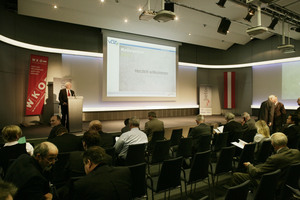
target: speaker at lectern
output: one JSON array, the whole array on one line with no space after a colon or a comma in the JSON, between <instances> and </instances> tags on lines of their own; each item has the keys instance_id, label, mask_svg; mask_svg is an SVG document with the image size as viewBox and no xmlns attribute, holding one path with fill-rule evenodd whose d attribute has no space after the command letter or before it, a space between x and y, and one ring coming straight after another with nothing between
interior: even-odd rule
<instances>
[{"instance_id":1,"label":"speaker at lectern","mask_svg":"<svg viewBox=\"0 0 300 200\"><path fill-rule=\"evenodd\" d=\"M82 115L83 101L83 97L81 96L72 96L68 97L68 112L69 122L69 131L72 132L81 132L82 130Z\"/></svg>"}]
</instances>

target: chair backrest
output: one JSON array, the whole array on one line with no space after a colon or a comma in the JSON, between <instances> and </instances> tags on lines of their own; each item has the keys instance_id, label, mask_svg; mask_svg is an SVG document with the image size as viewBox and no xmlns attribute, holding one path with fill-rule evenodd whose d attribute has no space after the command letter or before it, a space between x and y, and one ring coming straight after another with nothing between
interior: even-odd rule
<instances>
[{"instance_id":1,"label":"chair backrest","mask_svg":"<svg viewBox=\"0 0 300 200\"><path fill-rule=\"evenodd\" d=\"M170 142L172 142L169 140L158 140L160 141L156 141L155 147L153 151L152 156L151 163L156 163L163 162L163 161L168 159L169 157Z\"/></svg>"},{"instance_id":2,"label":"chair backrest","mask_svg":"<svg viewBox=\"0 0 300 200\"><path fill-rule=\"evenodd\" d=\"M228 132L223 132L225 133L216 134L214 135L215 139L214 149L215 153L216 151L220 151L223 147L226 147L227 143L228 136Z\"/></svg>"},{"instance_id":3,"label":"chair backrest","mask_svg":"<svg viewBox=\"0 0 300 200\"><path fill-rule=\"evenodd\" d=\"M163 162L160 174L158 178L157 187L157 192L162 191L167 189L176 187L181 185L181 167L183 158L181 157L177 157L177 158L166 160Z\"/></svg>"},{"instance_id":4,"label":"chair backrest","mask_svg":"<svg viewBox=\"0 0 300 200\"><path fill-rule=\"evenodd\" d=\"M235 150L235 147L233 146L229 146L231 147L224 147L221 149L220 156L219 155L217 163L216 165L215 174L219 174L232 171L232 163Z\"/></svg>"},{"instance_id":5,"label":"chair backrest","mask_svg":"<svg viewBox=\"0 0 300 200\"><path fill-rule=\"evenodd\" d=\"M188 183L193 183L204 179L208 177L208 170L210 161L211 151L210 150L203 152L199 152L195 154L192 161L191 166Z\"/></svg>"},{"instance_id":6,"label":"chair backrest","mask_svg":"<svg viewBox=\"0 0 300 200\"><path fill-rule=\"evenodd\" d=\"M153 132L152 137L148 144L148 151L152 152L156 143L156 141L160 140L164 140L164 135L165 131L164 130L162 131L157 131Z\"/></svg>"},{"instance_id":7,"label":"chair backrest","mask_svg":"<svg viewBox=\"0 0 300 200\"><path fill-rule=\"evenodd\" d=\"M211 149L210 147L211 143L211 135L201 135L198 139L197 141L196 139L196 144L193 145L194 149L193 148L194 153L199 152L207 151Z\"/></svg>"},{"instance_id":8,"label":"chair backrest","mask_svg":"<svg viewBox=\"0 0 300 200\"><path fill-rule=\"evenodd\" d=\"M247 200L247 198L249 190L249 186L250 180L248 180L243 183L239 185L232 187L228 188L228 190L225 197L225 200Z\"/></svg>"},{"instance_id":9,"label":"chair backrest","mask_svg":"<svg viewBox=\"0 0 300 200\"><path fill-rule=\"evenodd\" d=\"M51 182L58 188L63 185L69 180L68 165L70 154L69 152L65 153L59 153L57 157L58 160L55 163L52 168L51 173Z\"/></svg>"},{"instance_id":10,"label":"chair backrest","mask_svg":"<svg viewBox=\"0 0 300 200\"><path fill-rule=\"evenodd\" d=\"M264 163L269 156L271 155L272 149L271 140L266 140L262 142L260 149L258 153L256 162L259 163Z\"/></svg>"},{"instance_id":11,"label":"chair backrest","mask_svg":"<svg viewBox=\"0 0 300 200\"><path fill-rule=\"evenodd\" d=\"M281 171L279 168L278 170L262 175L260 182L257 189L255 193L254 200L275 200L276 188L278 177Z\"/></svg>"},{"instance_id":12,"label":"chair backrest","mask_svg":"<svg viewBox=\"0 0 300 200\"><path fill-rule=\"evenodd\" d=\"M177 153L176 155L177 157L182 156L184 158L188 158L192 156L192 144L193 140L192 137L188 137L186 138L181 138L180 140L180 144L179 142Z\"/></svg>"},{"instance_id":13,"label":"chair backrest","mask_svg":"<svg viewBox=\"0 0 300 200\"><path fill-rule=\"evenodd\" d=\"M237 142L238 142L240 138L241 139L242 139L244 132L243 130L235 130L234 132L233 130L232 141L229 142ZM228 142L230 141L226 141Z\"/></svg>"},{"instance_id":14,"label":"chair backrest","mask_svg":"<svg viewBox=\"0 0 300 200\"><path fill-rule=\"evenodd\" d=\"M170 137L171 145L170 143L171 147L174 146L179 145L180 140L182 137L182 129L173 129L172 132L171 139Z\"/></svg>"},{"instance_id":15,"label":"chair backrest","mask_svg":"<svg viewBox=\"0 0 300 200\"><path fill-rule=\"evenodd\" d=\"M133 165L146 162L145 161L145 152L146 144L144 143L139 144L129 145L126 158L126 162L125 160L126 165Z\"/></svg>"},{"instance_id":16,"label":"chair backrest","mask_svg":"<svg viewBox=\"0 0 300 200\"><path fill-rule=\"evenodd\" d=\"M241 153L238 164L237 169L237 171L244 171L242 170L246 169L243 164L244 162L248 162L253 163L254 159L254 152L256 144L254 143L249 143L251 144L246 144L244 147L244 148Z\"/></svg>"},{"instance_id":17,"label":"chair backrest","mask_svg":"<svg viewBox=\"0 0 300 200\"><path fill-rule=\"evenodd\" d=\"M145 179L146 175L146 163L140 163L142 164L133 165L128 167L131 173L132 183L132 198L141 197L145 195L146 195L146 183Z\"/></svg>"},{"instance_id":18,"label":"chair backrest","mask_svg":"<svg viewBox=\"0 0 300 200\"><path fill-rule=\"evenodd\" d=\"M256 129L252 129L250 130L246 130L243 135L243 141L247 142L248 143L253 142L254 138L255 134L256 136L257 131Z\"/></svg>"}]
</instances>

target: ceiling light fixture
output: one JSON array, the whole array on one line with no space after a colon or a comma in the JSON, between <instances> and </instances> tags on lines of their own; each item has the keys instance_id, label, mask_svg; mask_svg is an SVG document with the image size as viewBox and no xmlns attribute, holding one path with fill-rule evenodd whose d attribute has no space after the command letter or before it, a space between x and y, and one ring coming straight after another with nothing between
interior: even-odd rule
<instances>
[{"instance_id":1,"label":"ceiling light fixture","mask_svg":"<svg viewBox=\"0 0 300 200\"><path fill-rule=\"evenodd\" d=\"M227 0L219 0L218 4L217 2L216 4L221 7L224 8L226 7L224 6Z\"/></svg>"},{"instance_id":2,"label":"ceiling light fixture","mask_svg":"<svg viewBox=\"0 0 300 200\"><path fill-rule=\"evenodd\" d=\"M57 9L57 5L54 5L53 8Z\"/></svg>"},{"instance_id":3,"label":"ceiling light fixture","mask_svg":"<svg viewBox=\"0 0 300 200\"><path fill-rule=\"evenodd\" d=\"M218 28L217 32L225 35L227 34L230 26L231 22L230 20L224 17L223 17Z\"/></svg>"},{"instance_id":4,"label":"ceiling light fixture","mask_svg":"<svg viewBox=\"0 0 300 200\"><path fill-rule=\"evenodd\" d=\"M248 10L247 16L243 19L249 22L251 22L251 18L253 17L255 13L255 9L251 7L249 7Z\"/></svg>"}]
</instances>

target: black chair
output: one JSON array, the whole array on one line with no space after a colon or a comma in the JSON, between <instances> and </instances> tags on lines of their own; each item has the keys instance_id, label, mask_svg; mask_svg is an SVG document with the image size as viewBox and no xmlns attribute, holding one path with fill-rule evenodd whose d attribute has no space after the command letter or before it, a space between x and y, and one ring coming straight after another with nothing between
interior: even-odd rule
<instances>
[{"instance_id":1,"label":"black chair","mask_svg":"<svg viewBox=\"0 0 300 200\"><path fill-rule=\"evenodd\" d=\"M243 134L242 140L248 143L253 142L254 138L255 134L256 136L257 130L255 129L251 129L253 130L246 130Z\"/></svg>"},{"instance_id":2,"label":"black chair","mask_svg":"<svg viewBox=\"0 0 300 200\"><path fill-rule=\"evenodd\" d=\"M217 152L221 150L222 148L227 146L228 132L223 132L225 133L215 134L214 135L214 139L213 152Z\"/></svg>"},{"instance_id":3,"label":"black chair","mask_svg":"<svg viewBox=\"0 0 300 200\"><path fill-rule=\"evenodd\" d=\"M116 155L115 148L113 147L109 147L111 148L106 148L105 150L106 154L110 155L112 158L112 165L114 166L116 162L117 158L117 153Z\"/></svg>"},{"instance_id":4,"label":"black chair","mask_svg":"<svg viewBox=\"0 0 300 200\"><path fill-rule=\"evenodd\" d=\"M260 182L254 195L254 200L274 200L275 198L277 182L279 175L281 171L279 168L278 170L262 175Z\"/></svg>"},{"instance_id":5,"label":"black chair","mask_svg":"<svg viewBox=\"0 0 300 200\"><path fill-rule=\"evenodd\" d=\"M254 143L249 143L251 144L246 144L239 157L236 158L236 161L238 161L238 165L236 169L236 171L243 172L245 172L246 169L243 164L244 162L248 162L253 163L254 159L254 152L256 144ZM236 148L238 148L237 146Z\"/></svg>"},{"instance_id":6,"label":"black chair","mask_svg":"<svg viewBox=\"0 0 300 200\"><path fill-rule=\"evenodd\" d=\"M232 145L231 142L238 142L240 138L241 139L242 139L244 132L243 130L236 130L231 133L228 134L232 136L228 137L227 143L227 147L228 146Z\"/></svg>"},{"instance_id":7,"label":"black chair","mask_svg":"<svg viewBox=\"0 0 300 200\"><path fill-rule=\"evenodd\" d=\"M260 149L257 155L257 159L256 157L255 162L256 164L263 163L265 162L267 158L271 155L273 148L271 142L271 140L266 140L262 142Z\"/></svg>"},{"instance_id":8,"label":"black chair","mask_svg":"<svg viewBox=\"0 0 300 200\"><path fill-rule=\"evenodd\" d=\"M140 164L129 166L128 167L131 173L132 183L132 198L145 197L149 196L147 195L146 178L146 163L142 163Z\"/></svg>"},{"instance_id":9,"label":"black chair","mask_svg":"<svg viewBox=\"0 0 300 200\"><path fill-rule=\"evenodd\" d=\"M182 161L182 157L178 157L178 158L171 159L169 160L165 160L162 165L161 171L158 177L154 177L148 176L147 179L147 187L151 190L152 194L152 199L154 199L154 192L156 193L164 191L165 193L165 200L166 198L166 191L168 191L169 193L168 197L169 196L170 198L170 190L176 188L180 187L181 193L181 197L182 195L181 179L181 175L182 167L181 169Z\"/></svg>"},{"instance_id":10,"label":"black chair","mask_svg":"<svg viewBox=\"0 0 300 200\"><path fill-rule=\"evenodd\" d=\"M298 188L298 181L300 177L300 163L296 163L289 166L285 169L282 169L281 175L280 177L281 183L278 189L279 197L276 198L280 200L290 199L292 195L292 194L291 190L285 185L288 185L293 188Z\"/></svg>"},{"instance_id":11,"label":"black chair","mask_svg":"<svg viewBox=\"0 0 300 200\"><path fill-rule=\"evenodd\" d=\"M201 152L210 150L211 148L211 135L202 135L196 140L192 140L194 141L193 148L193 153Z\"/></svg>"},{"instance_id":12,"label":"black chair","mask_svg":"<svg viewBox=\"0 0 300 200\"><path fill-rule=\"evenodd\" d=\"M247 198L249 190L249 186L250 180L248 180L241 184L233 187L228 188L228 190L225 197L225 200L247 200Z\"/></svg>"},{"instance_id":13,"label":"black chair","mask_svg":"<svg viewBox=\"0 0 300 200\"><path fill-rule=\"evenodd\" d=\"M133 165L146 162L145 161L145 152L146 144L144 143L139 144L129 145L126 158L125 161L125 165L130 166L128 165Z\"/></svg>"},{"instance_id":14,"label":"black chair","mask_svg":"<svg viewBox=\"0 0 300 200\"><path fill-rule=\"evenodd\" d=\"M182 138L180 139L180 143L179 143L177 151L174 151L174 148L172 152L174 158L175 157L183 156L181 157L186 158L191 158L192 156L192 138L190 137L186 137L188 138ZM174 155L175 153L175 156Z\"/></svg>"},{"instance_id":15,"label":"black chair","mask_svg":"<svg viewBox=\"0 0 300 200\"><path fill-rule=\"evenodd\" d=\"M212 180L213 186L216 186L218 181L218 176L227 173L232 172L233 168L232 163L233 165L233 158L235 150L235 147L233 146L229 146L231 147L224 147L222 148L216 164L214 168L213 165L211 165L210 172L212 176ZM217 182L215 182L215 178L217 178Z\"/></svg>"},{"instance_id":16,"label":"black chair","mask_svg":"<svg viewBox=\"0 0 300 200\"><path fill-rule=\"evenodd\" d=\"M175 146L179 145L180 140L182 137L182 129L173 129L172 132L170 140L171 142L170 146L172 147Z\"/></svg>"},{"instance_id":17,"label":"black chair","mask_svg":"<svg viewBox=\"0 0 300 200\"><path fill-rule=\"evenodd\" d=\"M169 159L169 155L170 143L172 141L168 140L159 140L161 141L156 141L155 147L152 154L147 154L148 174L149 173L150 175L150 165L157 164L159 164L159 171L160 169L160 163L161 163L165 160Z\"/></svg>"},{"instance_id":18,"label":"black chair","mask_svg":"<svg viewBox=\"0 0 300 200\"><path fill-rule=\"evenodd\" d=\"M190 193L192 193L193 183L194 185L194 192L196 189L196 183L203 180L207 178L208 180L208 185L210 190L210 183L208 174L208 170L210 162L211 151L210 150L203 152L199 152L194 155L191 165L191 168L184 171L184 175L182 180L185 182L185 191L187 196L187 184L189 184L191 185L191 189Z\"/></svg>"},{"instance_id":19,"label":"black chair","mask_svg":"<svg viewBox=\"0 0 300 200\"><path fill-rule=\"evenodd\" d=\"M165 131L164 130L162 131L157 131L153 132L152 136L151 141L149 141L147 150L148 152L152 152L154 148L154 146L156 142L156 141L160 140L164 140L164 135Z\"/></svg>"}]
</instances>

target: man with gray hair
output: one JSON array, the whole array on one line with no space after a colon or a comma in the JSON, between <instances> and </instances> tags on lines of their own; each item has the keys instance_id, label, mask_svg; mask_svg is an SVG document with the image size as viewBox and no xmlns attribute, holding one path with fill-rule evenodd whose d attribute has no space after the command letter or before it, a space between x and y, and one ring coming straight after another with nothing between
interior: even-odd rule
<instances>
[{"instance_id":1,"label":"man with gray hair","mask_svg":"<svg viewBox=\"0 0 300 200\"><path fill-rule=\"evenodd\" d=\"M264 120L270 128L270 130L273 124L274 115L275 105L275 95L270 95L266 101L262 102L260 108L258 116L258 120Z\"/></svg>"},{"instance_id":2,"label":"man with gray hair","mask_svg":"<svg viewBox=\"0 0 300 200\"><path fill-rule=\"evenodd\" d=\"M43 142L35 147L34 152L32 157L26 154L19 156L12 164L9 168L4 179L5 181L13 183L18 189L17 193L15 197L16 200L38 200L42 199L51 200L53 196L50 192L50 184L45 174L50 171L52 167L55 163L57 159L58 151L57 147L53 144L49 142Z\"/></svg>"},{"instance_id":3,"label":"man with gray hair","mask_svg":"<svg viewBox=\"0 0 300 200\"><path fill-rule=\"evenodd\" d=\"M119 160L120 158L120 163L122 163L122 161L126 159L128 149L129 145L139 144L144 143L148 143L148 139L146 134L143 132L139 130L140 120L135 117L131 117L129 121L129 125L131 130L122 134L118 140L117 140L115 146L114 144L115 151L118 155Z\"/></svg>"},{"instance_id":4,"label":"man with gray hair","mask_svg":"<svg viewBox=\"0 0 300 200\"><path fill-rule=\"evenodd\" d=\"M255 166L249 162L245 162L244 165L247 169L247 173L234 173L233 176L233 185L237 185L242 183L246 181L247 180L251 180L251 182L252 186L256 187L262 175L267 173L272 172L278 169L283 169L287 167L292 164L294 164L300 162L300 154L299 150L295 149L289 149L287 146L288 139L287 139L286 135L280 132L276 132L278 133L274 133L271 137L271 141L272 145L274 148L275 154L274 154L267 159L265 163Z\"/></svg>"},{"instance_id":5,"label":"man with gray hair","mask_svg":"<svg viewBox=\"0 0 300 200\"><path fill-rule=\"evenodd\" d=\"M150 112L149 111L148 116L149 121L145 123L145 129L144 131L148 137L148 140L151 141L153 133L157 131L164 131L164 123L162 121L158 120L155 112Z\"/></svg>"},{"instance_id":6,"label":"man with gray hair","mask_svg":"<svg viewBox=\"0 0 300 200\"><path fill-rule=\"evenodd\" d=\"M255 120L251 118L249 113L245 112L242 115L242 122L241 122L243 130L244 131L256 130L255 124Z\"/></svg>"},{"instance_id":7,"label":"man with gray hair","mask_svg":"<svg viewBox=\"0 0 300 200\"><path fill-rule=\"evenodd\" d=\"M240 136L235 134L240 134L241 137L242 127L242 126L239 122L235 121L235 115L232 113L229 112L225 114L225 119L227 122L224 126L223 132L228 132L228 135L227 146L230 146L231 144L231 142L235 142L239 137Z\"/></svg>"},{"instance_id":8,"label":"man with gray hair","mask_svg":"<svg viewBox=\"0 0 300 200\"><path fill-rule=\"evenodd\" d=\"M202 148L200 145L203 145L203 136L208 136L210 139L206 141L208 141L210 144L211 135L211 130L210 126L204 123L205 122L205 118L204 115L197 115L195 120L197 125L198 126L194 127L188 135L188 137L192 137L193 139L193 146L192 144L193 153L199 152L197 151Z\"/></svg>"},{"instance_id":9,"label":"man with gray hair","mask_svg":"<svg viewBox=\"0 0 300 200\"><path fill-rule=\"evenodd\" d=\"M61 111L62 115L61 124L67 128L69 131L69 124L68 107L68 97L73 96L75 96L75 93L72 89L71 91L72 84L70 82L66 82L65 84L65 88L60 90L59 95L59 100L61 107Z\"/></svg>"}]
</instances>

